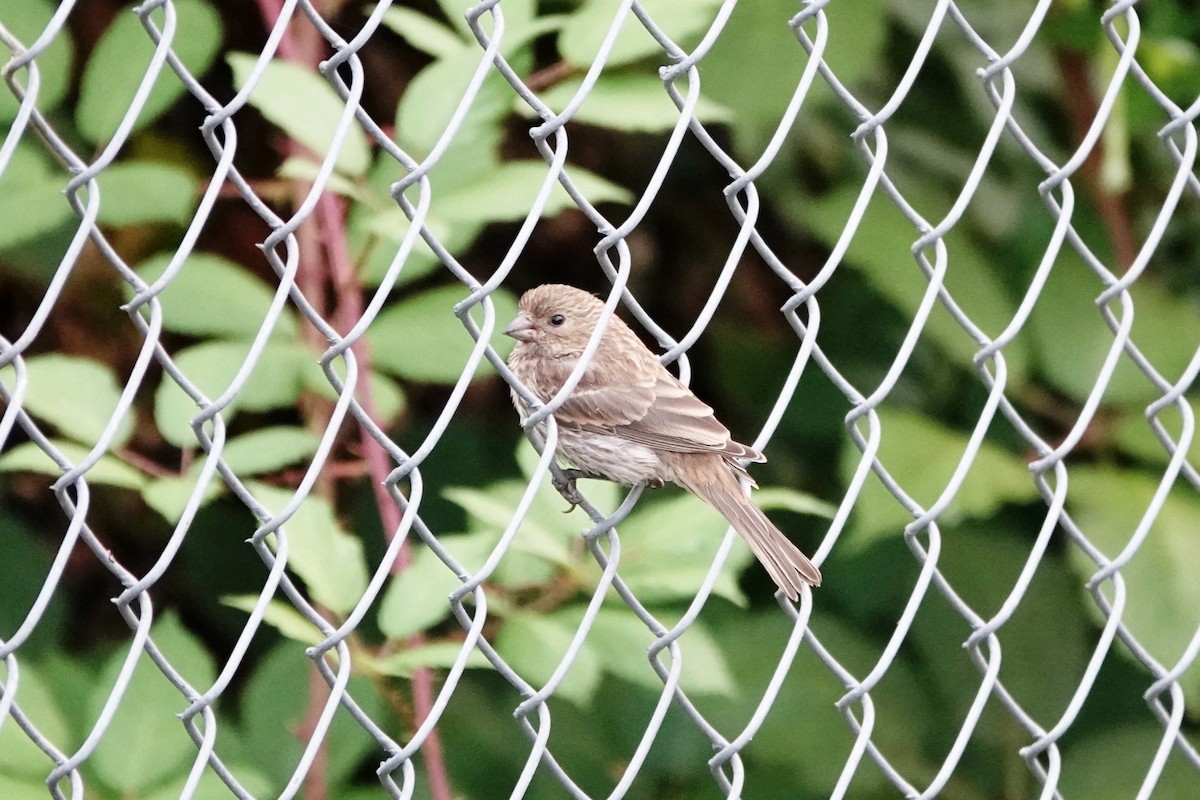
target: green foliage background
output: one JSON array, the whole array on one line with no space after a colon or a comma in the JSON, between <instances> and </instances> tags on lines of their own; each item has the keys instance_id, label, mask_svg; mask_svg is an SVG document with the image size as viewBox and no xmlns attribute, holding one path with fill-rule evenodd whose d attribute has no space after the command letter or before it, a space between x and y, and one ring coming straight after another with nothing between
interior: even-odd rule
<instances>
[{"instance_id":1,"label":"green foliage background","mask_svg":"<svg viewBox=\"0 0 1200 800\"><path fill-rule=\"evenodd\" d=\"M85 252L29 357L28 411L78 460L106 427L141 340L119 307L132 293L95 252ZM436 169L429 228L480 279L496 268L546 174L510 87L493 74ZM88 523L135 573L151 565L182 514L203 460L190 424L197 406L156 371L88 480L95 492ZM164 72L118 161L101 175L100 226L146 282L162 274L211 174L211 157L196 131L204 111ZM244 359L274 292L257 245L269 231L236 197L221 202L184 270L163 294L165 348L209 398L222 394ZM66 752L80 745L104 704L127 646L127 627L106 601L122 589L100 564L80 552L21 656L21 709ZM241 504L214 486L156 597L155 642L196 687L212 684L262 586L266 570L244 540L258 524ZM368 334L371 397L380 423L411 453L433 425L473 345L450 309L466 295L421 243ZM506 526L532 462L502 385L484 363L440 445L425 463L423 517L463 564L478 569ZM599 570L574 534L588 524L546 485L489 589L489 640L534 685L542 684L571 639ZM636 746L662 684L642 652L654 639L619 601L607 604L555 700L551 749L588 793L607 794ZM336 398L316 363L323 342L291 307L275 327L262 362L230 411L225 461L274 512L289 502ZM1021 568L1046 511L1025 464L1034 458L1014 429L998 418L941 525L940 570L983 618L998 612ZM917 231L886 199L875 198L837 276L821 292L821 347L841 372L867 394L887 372L925 287L910 254ZM819 79L778 158L757 183L765 204L759 229L797 275L814 276L840 235L866 170L848 135L858 124ZM658 78L659 46L632 23L572 125L568 170L589 199L620 220L646 184L677 115ZM987 395L972 367L976 344L940 309L882 409L882 462L918 502L932 504L956 466ZM704 302L737 232L720 191L729 177L688 138L647 221L632 235L634 294L670 332L683 332ZM900 534L911 517L872 474L829 561L811 624L844 667L861 678L881 655L919 571ZM1035 190L1044 175L1008 140L993 159L965 219L948 237L951 294L991 336L1011 320L1050 237L1053 222ZM431 152L480 56L453 0L393 8L363 54L369 72L364 106L415 159ZM970 627L934 592L874 697L875 744L918 787L934 777L977 691L980 674L961 647ZM278 600L218 712L218 752L256 795L278 795L300 754L313 683L303 648L321 638L304 619ZM906 102L889 125L888 174L917 210L934 220L950 209L992 118L969 41L947 28ZM1028 325L1007 349L1007 396L1051 443L1071 429L1112 339L1092 301L1105 287L1075 254L1064 249ZM393 579L353 641L355 700L400 741L413 731L412 673L451 665L463 634L442 599L458 584L430 551L414 546L411 566ZM1004 686L1047 729L1066 710L1096 644L1102 620L1084 587L1096 565L1057 533L1016 616L1000 632ZM685 635L683 687L721 731L741 729L768 683L789 631L765 577L739 544L700 619ZM785 20L798 10L791 0L740 3L702 68L700 118L742 165L753 164L770 138L806 61ZM1160 392L1130 363L1121 363L1095 423L1070 457L1069 512L1110 558L1126 545L1168 461L1143 414ZM776 310L790 293L749 253L713 325L691 353L696 388L744 440L772 406L799 342ZM40 110L79 153L99 152L114 132L152 53L142 26L126 7L76 16L41 59ZM841 423L851 404L811 365L767 452L758 499L808 552L817 547L861 457ZM1076 229L1107 264L1119 263L1150 227L1174 172L1155 134L1167 118L1142 89L1126 84L1097 155L1080 174ZM332 470L289 525L292 573L333 620L345 619L383 553L384 535L355 438L339 437ZM833 704L846 689L804 648L761 731L745 752L748 799L826 797L855 741ZM1073 152L1115 61L1092 2L1057 3L1016 71L1016 117L1057 164ZM329 145L342 103L314 68L274 60L241 115L237 168L286 217ZM0 180L0 333L13 340L26 329L76 226L61 192L68 174L28 135ZM1118 643L1062 745L1065 797L1132 797L1163 732L1140 696L1153 680ZM174 717L184 700L145 659L110 729L83 772L96 798L177 797L196 750ZM1163 664L1177 660L1199 624L1200 500L1179 486L1125 576L1128 627ZM691 497L667 490L646 498L622 527L622 577L661 621L678 619L706 571L725 525ZM2 454L0 636L11 637L30 609L66 524L46 484L58 468L32 444L16 441ZM475 657L439 728L456 796L486 799L515 781L528 751L510 716L521 697ZM506 57L554 109L570 100L597 50L616 0L505 0ZM1182 204L1145 276L1135 284L1133 338L1164 376L1178 378L1199 342L1195 199ZM933 4L866 0L830 4L829 66L866 104L879 108L906 67ZM343 204L348 245L364 290L380 285L408 224L387 191L403 170L355 127L339 152L331 186ZM266 32L236 0L176 0L179 58L226 102L243 85ZM558 188L511 280L493 296L500 320L512 314L520 290L551 280L603 288L591 250L598 236ZM1038 786L1015 754L1029 735L993 701L942 797L954 800L1031 797ZM1200 22L1182 0L1143 7L1139 64L1182 107L1200 94ZM716 798L708 743L673 709L629 797ZM320 779L330 798L376 796L374 741L340 712ZM0 797L43 797L51 762L10 723L0 729ZM966 1L959 8L998 50L1014 42L1033 6ZM720 3L643 0L648 12L683 45L696 44ZM51 0L26 0L0 8L0 22L28 43L54 13ZM1155 797L1193 797L1198 776L1173 755ZM850 789L853 798L897 797L896 790L866 758ZM1196 741L1200 670L1183 674L1186 736ZM328 4L338 29L356 31L370 8L357 1ZM588 483L584 491L607 511L622 499L616 487ZM543 777L528 796L562 797L561 787ZM0 124L14 120L16 101L0 92ZM228 796L211 774L197 797Z\"/></svg>"}]
</instances>

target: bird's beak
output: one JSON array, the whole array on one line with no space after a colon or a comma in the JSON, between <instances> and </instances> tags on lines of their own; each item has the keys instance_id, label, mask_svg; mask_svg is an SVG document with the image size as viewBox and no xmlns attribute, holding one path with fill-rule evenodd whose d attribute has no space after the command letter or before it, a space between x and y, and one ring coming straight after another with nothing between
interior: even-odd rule
<instances>
[{"instance_id":1,"label":"bird's beak","mask_svg":"<svg viewBox=\"0 0 1200 800\"><path fill-rule=\"evenodd\" d=\"M504 331L505 334L514 338L520 341L528 341L532 339L535 327L533 320L524 312L520 312L512 321Z\"/></svg>"}]
</instances>

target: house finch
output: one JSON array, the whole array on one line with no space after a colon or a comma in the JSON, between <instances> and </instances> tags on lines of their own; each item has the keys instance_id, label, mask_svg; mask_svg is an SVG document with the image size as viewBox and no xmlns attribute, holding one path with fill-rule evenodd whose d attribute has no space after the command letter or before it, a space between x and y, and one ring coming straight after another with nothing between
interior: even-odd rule
<instances>
[{"instance_id":1,"label":"house finch","mask_svg":"<svg viewBox=\"0 0 1200 800\"><path fill-rule=\"evenodd\" d=\"M732 440L729 430L717 421L712 410L671 374L621 319L613 316L592 359L573 392L554 413L558 428L557 456L578 469L568 470L571 482L559 490L573 503L575 477L600 478L628 485L676 483L717 509L744 539L778 586L794 601L804 584L820 585L821 572L772 524L768 517L743 494L737 478L749 476L739 460L766 461L760 452ZM525 292L519 303L520 312L504 332L518 341L507 361L511 371L540 401L547 402L559 391L576 365L600 319L605 304L598 298L572 286L547 284ZM523 422L533 409L513 390L512 399Z\"/></svg>"}]
</instances>

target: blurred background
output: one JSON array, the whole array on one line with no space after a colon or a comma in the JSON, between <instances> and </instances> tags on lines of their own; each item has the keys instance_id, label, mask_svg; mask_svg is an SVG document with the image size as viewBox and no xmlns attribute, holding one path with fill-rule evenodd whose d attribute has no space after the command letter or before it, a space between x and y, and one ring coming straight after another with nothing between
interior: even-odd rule
<instances>
[{"instance_id":1,"label":"blurred background","mask_svg":"<svg viewBox=\"0 0 1200 800\"><path fill-rule=\"evenodd\" d=\"M0 177L0 334L12 343L29 332L25 410L68 458L79 459L101 436L146 338L120 307L134 296L114 257L149 282L163 273L210 185L215 157L199 129L210 111L167 68L126 136L119 128L154 49L131 5L91 0L72 11L41 56L38 109L62 141L50 147L27 129ZM1200 13L1186 0L1139 5L1137 63L1161 95L1126 77L1094 149L1073 178L1076 245L1062 248L1027 322L1005 349L1004 397L1040 439L1061 445L1100 379L1099 409L1068 457L1067 511L1097 549L1111 559L1125 547L1167 473L1171 452L1156 438L1145 409L1165 393L1125 354L1106 384L1100 370L1114 339L1095 303L1107 284L1079 253L1084 246L1116 277L1138 259L1179 171L1159 130L1200 94ZM395 277L388 272L409 222L387 190L406 170L356 125L344 141L321 205L300 228L298 286L313 309L345 335L377 288L395 281L365 340L371 415L408 454L439 430L423 472L422 520L468 565L477 569L510 520L533 462L502 379L483 361L444 430L437 428L474 343L450 309L470 293L423 243ZM852 211L869 163L851 135L863 120L819 77L757 186L762 206L756 229L800 282L817 277L847 224L858 222L849 249L819 293L821 353L865 397L886 380L929 284L913 257L914 213L935 225L955 205L997 112L977 71L988 62L960 26L944 23L887 129L886 175L912 214L877 192L860 221ZM1124 574L1122 621L1143 652L1101 637L1107 617L1085 586L1098 569L1095 555L1057 527L1015 614L1001 630L1000 681L1034 722L1047 730L1068 712L1058 786L1065 798L1134 798L1165 731L1146 700L1153 660L1170 667L1185 655L1200 623L1200 497L1179 479ZM686 335L709 299L740 231L723 192L732 176L695 135L667 147L679 114L658 76L663 50L632 17L568 132L567 172L614 225L628 217L665 154L674 158L652 206L630 236L630 292L670 337ZM982 670L962 646L973 626L940 590L927 592L895 657L883 655L922 570L902 532L913 516L872 473L826 560L810 623L827 651L859 681L884 657L888 671L873 689L875 746L919 790L936 777L980 689ZM208 397L221 395L249 351L279 280L260 248L273 228L231 183L223 184L184 268L162 294L162 348ZM428 227L470 276L486 281L504 260L547 172L527 131L538 122L494 69L433 172ZM189 422L198 407L153 363L106 455L89 472L88 526L114 560L139 577L154 565L180 519L204 458ZM130 626L109 600L124 588L94 549L74 547L38 625L21 647L21 709L67 754L81 745L107 700L129 645ZM193 685L206 688L230 655L268 571L246 540L259 523L217 479L154 591L154 640ZM963 484L939 519L938 569L957 597L985 620L997 614L1033 551L1049 505L1026 465L1040 456L1020 429L997 414ZM1037 188L1048 174L1010 132L1001 137L961 219L946 236L949 294L986 336L997 337L1014 317L1050 244L1056 220ZM229 410L226 461L266 507L277 513L296 490L332 416L336 394L316 362L330 342L290 303L277 320L260 364ZM443 599L459 582L417 543L349 642L356 661L349 691L388 735L407 742L437 689L465 634ZM276 797L286 786L328 691L302 651L321 637L287 602L277 599L219 704L217 751L251 794ZM883 436L878 459L913 500L929 507L946 488L989 397L973 358L981 346L939 304L878 410ZM663 686L643 654L654 636L618 602L606 607L553 702L552 752L588 796L606 796L628 765ZM531 685L545 683L577 627L600 571L575 534L589 523L545 485L513 550L489 581L488 640ZM416 161L431 153L481 58L458 2L396 3L361 49L364 111ZM334 51L301 13L235 121L235 168L271 212L287 220L316 178L343 104L315 66ZM742 442L754 440L782 392L801 340L780 310L796 289L749 247L712 320L688 355L693 387ZM792 623L773 599L771 582L739 542L699 619L685 633L683 689L718 731L744 727L780 660ZM745 169L762 156L809 59L786 21L801 9L795 2L739 3L700 66L699 118L716 145ZM856 404L825 371L810 363L753 473L772 518L809 554L819 547L863 457L843 422ZM348 422L293 526L292 577L335 626L352 610L388 546L368 445ZM1048 160L1064 165L1094 121L1120 58L1100 21L1107 5L1076 0L1054 4L1012 70L1017 88L1013 119ZM747 798L826 798L851 754L856 735L834 705L847 686L809 647L802 648L744 759ZM522 697L481 659L472 660L437 727L444 763L419 761L416 797L488 798L509 794L530 751L511 714ZM83 776L95 798L178 797L196 750L175 717L184 699L145 659ZM9 639L29 615L71 521L47 484L62 471L18 428L0 455L0 638ZM680 491L649 492L622 528L622 576L657 618L670 625L686 610L718 547L724 524ZM1167 382L1179 381L1200 343L1196 195L1185 193L1133 287L1132 340ZM548 106L560 111L581 84L618 5L607 0L505 0L505 59ZM880 110L906 74L937 8L931 1L831 2L825 65L864 107ZM274 0L177 0L175 54L219 104L241 90L280 10ZM558 188L493 301L501 330L525 288L560 281L603 293L610 285L596 258L597 226ZM993 696L939 795L950 800L1031 798L1043 785L1017 753L1035 737ZM712 742L674 705L626 797L722 797L706 765ZM377 742L342 711L300 797L379 797ZM71 176L54 151L96 159L117 134L124 141L100 177L98 225L112 253L91 242L72 250L81 219L62 194ZM0 731L0 796L43 797L52 763L11 720ZM996 52L1014 47L1036 5L964 0L955 9ZM685 50L700 42L722 5L646 0L643 7ZM28 46L52 20L51 0L24 0L0 8L0 25ZM1153 797L1196 797L1200 776L1180 746L1167 761ZM349 40L363 28L374 4L328 0L313 3L335 33ZM898 798L898 786L868 756L854 773L848 797ZM1200 668L1181 674L1183 739L1196 743ZM580 488L608 513L624 494L589 481ZM566 797L563 785L541 771L526 797ZM1185 416L1170 408L1158 420L1172 439L1189 432ZM17 97L0 91L3 131L17 119ZM230 796L209 772L197 796ZM5 365L6 405L17 374Z\"/></svg>"}]
</instances>

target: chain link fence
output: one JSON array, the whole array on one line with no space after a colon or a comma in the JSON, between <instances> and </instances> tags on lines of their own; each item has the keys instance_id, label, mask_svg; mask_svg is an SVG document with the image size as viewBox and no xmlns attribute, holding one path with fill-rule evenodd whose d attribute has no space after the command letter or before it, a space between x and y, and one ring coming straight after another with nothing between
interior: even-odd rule
<instances>
[{"instance_id":1,"label":"chain link fence","mask_svg":"<svg viewBox=\"0 0 1200 800\"><path fill-rule=\"evenodd\" d=\"M266 0L224 9L195 0L148 0L94 31L88 2L0 7L7 103L0 166L6 318L0 346L0 467L5 475L0 780L5 797L453 797L1191 797L1200 791L1196 701L1200 688L1193 387L1200 360L1196 304L1196 41L1166 36L1175 6L958 3L803 3L789 20L779 4L629 2L372 5ZM478 442L519 440L502 333L521 289L552 279L591 287L661 347L663 361L738 421L734 432L771 458L758 498L826 572L825 587L775 601L738 537L691 498L583 481L584 506L569 515L549 484L554 461L521 438L516 464ZM721 251L682 249L691 271L639 278L675 242L646 236L667 212L726 227ZM607 177L624 154L645 168L637 184ZM595 258L538 253L574 235ZM222 243L250 237L262 255L222 258ZM253 576L239 592L225 573Z\"/></svg>"}]
</instances>

